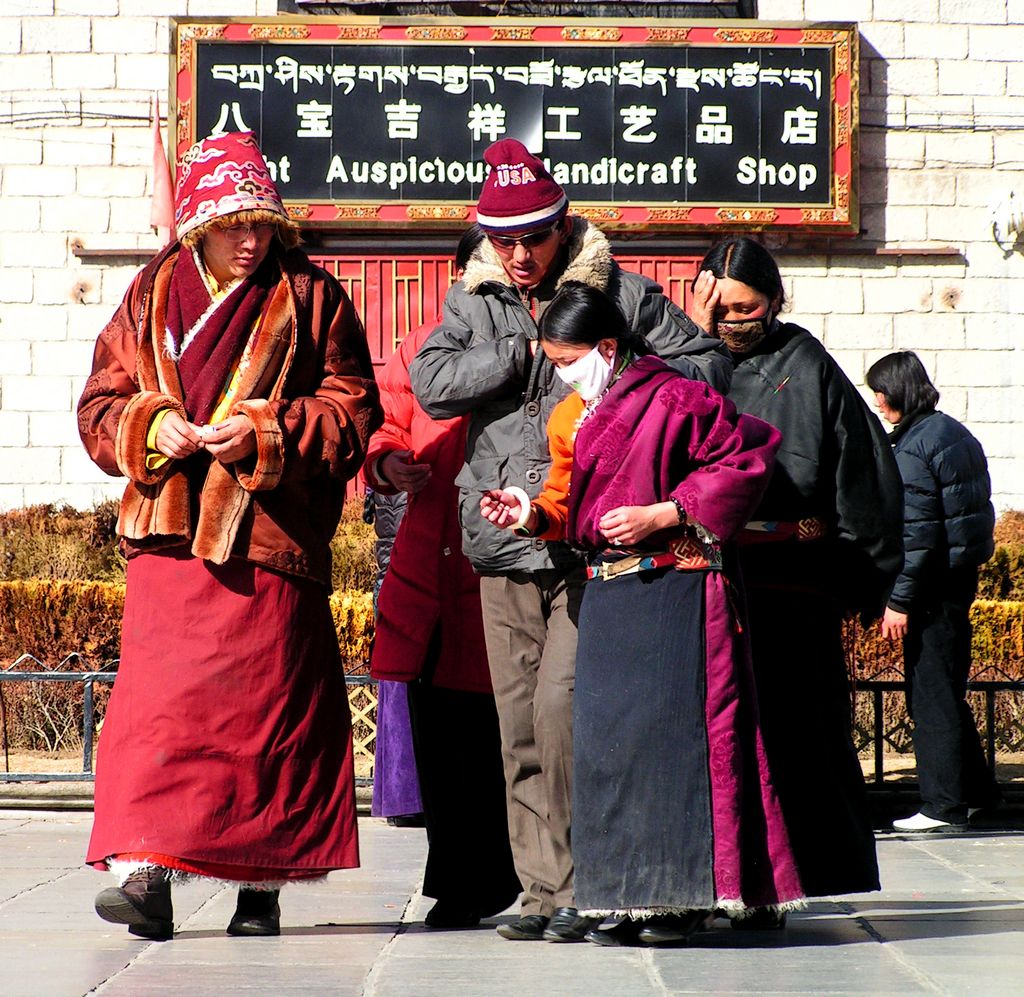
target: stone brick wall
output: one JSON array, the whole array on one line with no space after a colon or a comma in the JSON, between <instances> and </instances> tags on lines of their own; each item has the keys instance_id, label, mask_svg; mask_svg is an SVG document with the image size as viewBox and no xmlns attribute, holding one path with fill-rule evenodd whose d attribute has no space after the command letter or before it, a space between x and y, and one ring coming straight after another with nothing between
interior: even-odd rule
<instances>
[{"instance_id":1,"label":"stone brick wall","mask_svg":"<svg viewBox=\"0 0 1024 997\"><path fill-rule=\"evenodd\" d=\"M274 16L278 10L277 0L9 0L0 6L0 429L0 508L63 500L82 508L122 491L123 481L106 477L87 458L78 439L73 407L89 370L95 338L119 303L142 257L85 262L73 252L76 242L88 249L157 249L159 242L149 226L152 152L150 106L153 92L159 93L161 114L166 119L171 16Z\"/></svg>"},{"instance_id":2,"label":"stone brick wall","mask_svg":"<svg viewBox=\"0 0 1024 997\"><path fill-rule=\"evenodd\" d=\"M942 393L942 409L965 421L986 446L999 508L1024 508L1023 354L1015 342L1024 332L1024 247L995 243L991 207L1014 191L1024 200L1024 0L761 0L758 13L767 20L857 20L861 31L860 239L834 242L828 254L801 255L795 240L776 240L791 302L790 316L820 337L858 385L872 360L896 348L918 350ZM72 410L88 369L94 339L115 308L141 259L82 260L72 248L154 250L158 241L149 228L151 94L158 91L166 116L170 16L276 15L277 0L6 0L0 11L0 508L60 499L82 507L121 491L121 482L106 478L84 457Z\"/></svg>"},{"instance_id":3,"label":"stone brick wall","mask_svg":"<svg viewBox=\"0 0 1024 997\"><path fill-rule=\"evenodd\" d=\"M819 335L855 383L861 384L864 370L880 356L897 348L918 351L942 394L940 407L969 426L986 447L999 509L1024 508L1024 418L1021 413L1024 355L1017 341L1024 336L1024 243L998 245L992 233L992 207L1013 192L1024 198L1024 86L1024 1L1011 0L851 0L841 5L825 0L760 0L759 15L766 20L836 20L857 20L861 37L860 140L861 245L895 248L952 247L957 256L844 256L840 243L828 257L780 256L791 299L791 317Z\"/></svg>"}]
</instances>

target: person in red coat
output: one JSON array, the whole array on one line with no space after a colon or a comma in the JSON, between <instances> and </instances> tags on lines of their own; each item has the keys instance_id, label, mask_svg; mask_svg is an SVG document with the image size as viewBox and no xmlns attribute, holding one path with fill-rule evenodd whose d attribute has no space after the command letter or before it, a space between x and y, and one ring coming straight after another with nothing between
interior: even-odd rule
<instances>
[{"instance_id":1,"label":"person in red coat","mask_svg":"<svg viewBox=\"0 0 1024 997\"><path fill-rule=\"evenodd\" d=\"M478 577L462 552L456 477L464 461L467 416L435 421L423 411L412 392L408 366L436 325L430 322L409 333L378 378L386 422L371 438L363 474L372 490L382 493L407 492L408 505L392 549L390 565L380 590L371 672L376 679L407 682L414 746L429 843L423 893L437 901L425 918L426 927L437 929L468 928L512 905L521 891L510 848L499 730L484 641ZM483 236L475 225L461 238L456 256L457 274Z\"/></svg>"}]
</instances>

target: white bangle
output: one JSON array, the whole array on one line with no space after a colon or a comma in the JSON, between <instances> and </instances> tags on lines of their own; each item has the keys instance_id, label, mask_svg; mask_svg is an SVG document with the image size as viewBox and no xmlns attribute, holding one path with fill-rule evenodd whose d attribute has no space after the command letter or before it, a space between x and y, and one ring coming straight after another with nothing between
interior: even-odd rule
<instances>
[{"instance_id":1,"label":"white bangle","mask_svg":"<svg viewBox=\"0 0 1024 997\"><path fill-rule=\"evenodd\" d=\"M514 486L508 486L503 490L515 497L518 501L520 506L520 513L517 520L512 526L513 529L524 528L532 512L532 506L530 498L526 492L521 488Z\"/></svg>"}]
</instances>

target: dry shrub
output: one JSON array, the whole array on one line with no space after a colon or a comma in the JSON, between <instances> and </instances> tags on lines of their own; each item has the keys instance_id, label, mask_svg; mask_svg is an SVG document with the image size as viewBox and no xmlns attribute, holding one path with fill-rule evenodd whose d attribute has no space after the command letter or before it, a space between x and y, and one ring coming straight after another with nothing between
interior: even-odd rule
<instances>
[{"instance_id":1,"label":"dry shrub","mask_svg":"<svg viewBox=\"0 0 1024 997\"><path fill-rule=\"evenodd\" d=\"M979 569L978 597L982 599L1020 601L1024 600L1024 542L1015 542L997 543L993 557Z\"/></svg>"},{"instance_id":2,"label":"dry shrub","mask_svg":"<svg viewBox=\"0 0 1024 997\"><path fill-rule=\"evenodd\" d=\"M117 548L116 524L119 504L111 499L87 511L56 505L36 505L0 514L0 581L35 579L124 581L124 561ZM346 501L341 521L331 545L333 562L332 581L335 589L371 591L376 570L373 527L362 521L362 497L353 497Z\"/></svg>"},{"instance_id":3,"label":"dry shrub","mask_svg":"<svg viewBox=\"0 0 1024 997\"><path fill-rule=\"evenodd\" d=\"M42 504L0 513L0 579L5 581L34 578L80 580L121 581L124 576L124 563L117 549L116 524L118 504L111 500L100 504L91 510L80 511L65 505Z\"/></svg>"},{"instance_id":4,"label":"dry shrub","mask_svg":"<svg viewBox=\"0 0 1024 997\"><path fill-rule=\"evenodd\" d=\"M98 670L119 657L124 593L124 562L116 548L117 501L107 501L86 512L59 505L36 505L0 514L0 669L7 669L23 655L32 655L17 666L19 671L49 670L82 671ZM370 591L376 569L373 553L374 530L361 520L362 499L348 500L333 546L335 587L342 590L332 598L332 607L339 630L342 659L350 671L366 672L373 627ZM5 722L0 738L10 748L51 751L81 747L83 697L81 683L41 682L4 682L0 688L0 711ZM94 688L96 723L102 719L110 687L96 682Z\"/></svg>"},{"instance_id":5,"label":"dry shrub","mask_svg":"<svg viewBox=\"0 0 1024 997\"><path fill-rule=\"evenodd\" d=\"M1010 510L1002 514L997 520L994 531L995 550L991 559L980 568L978 595L979 599L1024 601L1024 511Z\"/></svg>"},{"instance_id":6,"label":"dry shrub","mask_svg":"<svg viewBox=\"0 0 1024 997\"><path fill-rule=\"evenodd\" d=\"M333 593L330 602L332 615L338 635L342 659L347 674L367 674L374 629L372 596L369 592L353 591Z\"/></svg>"},{"instance_id":7,"label":"dry shrub","mask_svg":"<svg viewBox=\"0 0 1024 997\"><path fill-rule=\"evenodd\" d=\"M12 670L25 671L88 671L101 669L118 659L124 584L104 582L32 580L0 583L0 668L7 670L23 655L32 655ZM2 683L5 745L12 748L53 751L80 747L83 722L83 688L80 683L40 682ZM94 723L102 717L109 692L106 686L95 684Z\"/></svg>"},{"instance_id":8,"label":"dry shrub","mask_svg":"<svg viewBox=\"0 0 1024 997\"><path fill-rule=\"evenodd\" d=\"M978 599L969 612L973 628L971 681L1024 681L1024 601ZM845 625L844 644L849 660L853 660L857 681L901 681L904 675L902 645L882 639L879 624L865 629L851 622ZM1024 693L999 692L995 698L996 746L1003 750L1020 750L1024 740ZM883 704L882 722L887 741L896 750L911 751L910 726L903 692L886 692L882 694ZM854 725L862 748L869 740L873 725L873 706L869 695L859 695L856 701ZM981 730L985 725L984 693L971 693L968 700Z\"/></svg>"},{"instance_id":9,"label":"dry shrub","mask_svg":"<svg viewBox=\"0 0 1024 997\"><path fill-rule=\"evenodd\" d=\"M1014 510L1008 510L999 516L995 525L994 536L996 544L1007 544L1024 546L1024 511Z\"/></svg>"},{"instance_id":10,"label":"dry shrub","mask_svg":"<svg viewBox=\"0 0 1024 997\"><path fill-rule=\"evenodd\" d=\"M6 668L22 654L29 653L53 669L68 655L79 654L81 670L96 670L118 657L124 597L124 583L94 581L32 580L28 581L0 582L0 660Z\"/></svg>"},{"instance_id":11,"label":"dry shrub","mask_svg":"<svg viewBox=\"0 0 1024 997\"><path fill-rule=\"evenodd\" d=\"M363 501L361 497L353 497L346 501L342 518L331 544L332 562L332 581L334 590L371 592L376 572L376 561L374 555L375 534L372 526L362 520Z\"/></svg>"}]
</instances>

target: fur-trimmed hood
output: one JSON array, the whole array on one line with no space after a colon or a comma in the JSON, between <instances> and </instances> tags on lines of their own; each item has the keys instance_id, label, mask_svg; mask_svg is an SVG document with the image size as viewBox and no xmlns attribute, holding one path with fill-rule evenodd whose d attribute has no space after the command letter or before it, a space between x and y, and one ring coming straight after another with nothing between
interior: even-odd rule
<instances>
[{"instance_id":1,"label":"fur-trimmed hood","mask_svg":"<svg viewBox=\"0 0 1024 997\"><path fill-rule=\"evenodd\" d=\"M606 236L584 218L577 216L569 216L573 229L566 246L568 262L564 271L557 280L556 288L568 282L583 283L603 291L607 291L614 267L611 248ZM513 281L506 271L497 252L486 238L481 241L466 267L463 278L464 289L469 293L477 293L485 283L498 283L514 288Z\"/></svg>"}]
</instances>

